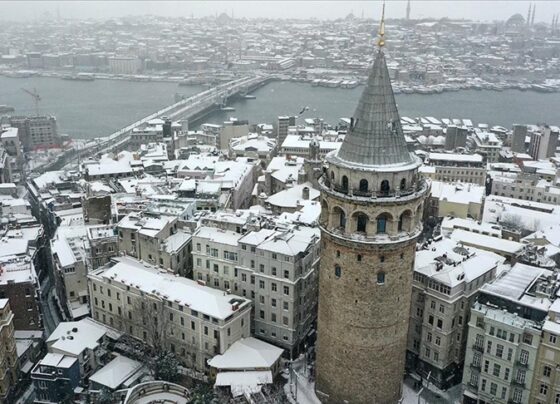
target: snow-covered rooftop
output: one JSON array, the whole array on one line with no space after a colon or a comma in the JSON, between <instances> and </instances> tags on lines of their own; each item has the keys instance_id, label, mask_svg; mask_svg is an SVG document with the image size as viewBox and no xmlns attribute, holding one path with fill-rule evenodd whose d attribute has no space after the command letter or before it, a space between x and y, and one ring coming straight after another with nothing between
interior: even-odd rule
<instances>
[{"instance_id":1,"label":"snow-covered rooftop","mask_svg":"<svg viewBox=\"0 0 560 404\"><path fill-rule=\"evenodd\" d=\"M266 369L271 367L280 357L283 351L282 349L268 343L252 337L239 339L233 344L221 355L217 355L208 361L209 365L220 370Z\"/></svg>"},{"instance_id":2,"label":"snow-covered rooftop","mask_svg":"<svg viewBox=\"0 0 560 404\"><path fill-rule=\"evenodd\" d=\"M175 302L212 317L223 320L235 313L234 303L239 303L238 307L241 308L250 305L250 300L236 295L226 294L222 291L201 285L192 280L177 276L154 268L142 262L130 257L117 257L115 266L105 267L93 272L89 276L93 278L99 278L112 279L112 283L122 283L140 290L149 295L157 295L168 301Z\"/></svg>"}]
</instances>

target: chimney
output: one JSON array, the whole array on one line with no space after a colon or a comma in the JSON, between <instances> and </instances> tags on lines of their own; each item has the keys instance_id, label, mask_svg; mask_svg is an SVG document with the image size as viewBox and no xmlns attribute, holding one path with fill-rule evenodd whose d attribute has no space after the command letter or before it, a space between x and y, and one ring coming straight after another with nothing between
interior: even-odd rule
<instances>
[{"instance_id":1,"label":"chimney","mask_svg":"<svg viewBox=\"0 0 560 404\"><path fill-rule=\"evenodd\" d=\"M303 190L302 195L304 200L309 200L310 194L310 190L307 186L303 188Z\"/></svg>"}]
</instances>

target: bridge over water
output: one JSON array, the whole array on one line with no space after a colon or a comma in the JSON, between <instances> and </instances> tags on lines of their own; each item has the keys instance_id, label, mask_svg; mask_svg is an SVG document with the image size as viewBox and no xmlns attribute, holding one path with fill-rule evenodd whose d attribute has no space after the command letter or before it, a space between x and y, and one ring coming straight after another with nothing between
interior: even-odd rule
<instances>
[{"instance_id":1,"label":"bridge over water","mask_svg":"<svg viewBox=\"0 0 560 404\"><path fill-rule=\"evenodd\" d=\"M254 76L252 77L245 77L224 83L181 100L133 123L117 131L106 137L99 138L89 143L84 148L68 150L55 161L33 170L39 172L59 169L80 158L99 153L103 154L115 150L122 150L126 145L133 130L141 127L153 119L166 117L173 120L185 119L190 120L201 117L223 104L225 100L236 95L248 93L272 80L272 77Z\"/></svg>"}]
</instances>

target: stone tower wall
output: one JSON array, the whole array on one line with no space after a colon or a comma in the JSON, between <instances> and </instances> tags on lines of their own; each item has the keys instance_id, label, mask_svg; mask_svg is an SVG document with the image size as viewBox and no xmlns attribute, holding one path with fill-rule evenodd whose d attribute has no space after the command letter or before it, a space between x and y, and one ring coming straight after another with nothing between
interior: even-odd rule
<instances>
[{"instance_id":1,"label":"stone tower wall","mask_svg":"<svg viewBox=\"0 0 560 404\"><path fill-rule=\"evenodd\" d=\"M379 198L375 200L344 195L326 187L323 182L321 223L323 247L320 268L316 391L324 403L397 403L402 394L402 384L407 340L416 239L421 229L421 213L424 199L429 185L422 182L418 191L406 198ZM393 218L388 221L386 234L376 234L376 217L383 213ZM368 217L366 232L356 233L356 211ZM399 229L398 217L405 212L410 213L410 218ZM346 224L344 229L340 227L340 211L345 211ZM384 274L384 283L379 283L379 272Z\"/></svg>"},{"instance_id":2,"label":"stone tower wall","mask_svg":"<svg viewBox=\"0 0 560 404\"><path fill-rule=\"evenodd\" d=\"M346 400L350 403L397 403L401 396L407 338L413 267L415 252L415 240L396 244L365 246L361 243L346 242L323 231L324 248L321 260L319 295L319 335L317 355L317 392L324 403L341 403ZM377 274L380 270L385 273L385 282L382 286L377 283ZM335 265L341 266L340 278L335 273ZM325 392L329 397L320 395ZM357 256L362 256L359 262Z\"/></svg>"}]
</instances>

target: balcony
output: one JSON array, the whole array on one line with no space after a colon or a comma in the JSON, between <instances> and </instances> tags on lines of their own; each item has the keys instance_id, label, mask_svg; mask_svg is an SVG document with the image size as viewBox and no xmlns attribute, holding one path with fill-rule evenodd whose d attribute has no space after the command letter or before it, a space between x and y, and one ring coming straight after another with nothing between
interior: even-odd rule
<instances>
[{"instance_id":1,"label":"balcony","mask_svg":"<svg viewBox=\"0 0 560 404\"><path fill-rule=\"evenodd\" d=\"M470 363L470 368L475 370L480 371L481 369L481 364Z\"/></svg>"},{"instance_id":2,"label":"balcony","mask_svg":"<svg viewBox=\"0 0 560 404\"><path fill-rule=\"evenodd\" d=\"M517 360L516 359L515 364L516 367L525 368L525 369L528 368L528 364L527 362L523 362L519 360Z\"/></svg>"},{"instance_id":3,"label":"balcony","mask_svg":"<svg viewBox=\"0 0 560 404\"><path fill-rule=\"evenodd\" d=\"M512 385L518 387L519 387L524 389L526 384L525 381L521 381L514 379L511 382Z\"/></svg>"},{"instance_id":4,"label":"balcony","mask_svg":"<svg viewBox=\"0 0 560 404\"><path fill-rule=\"evenodd\" d=\"M483 346L475 344L472 347L473 350L482 353L484 352L484 350Z\"/></svg>"}]
</instances>

